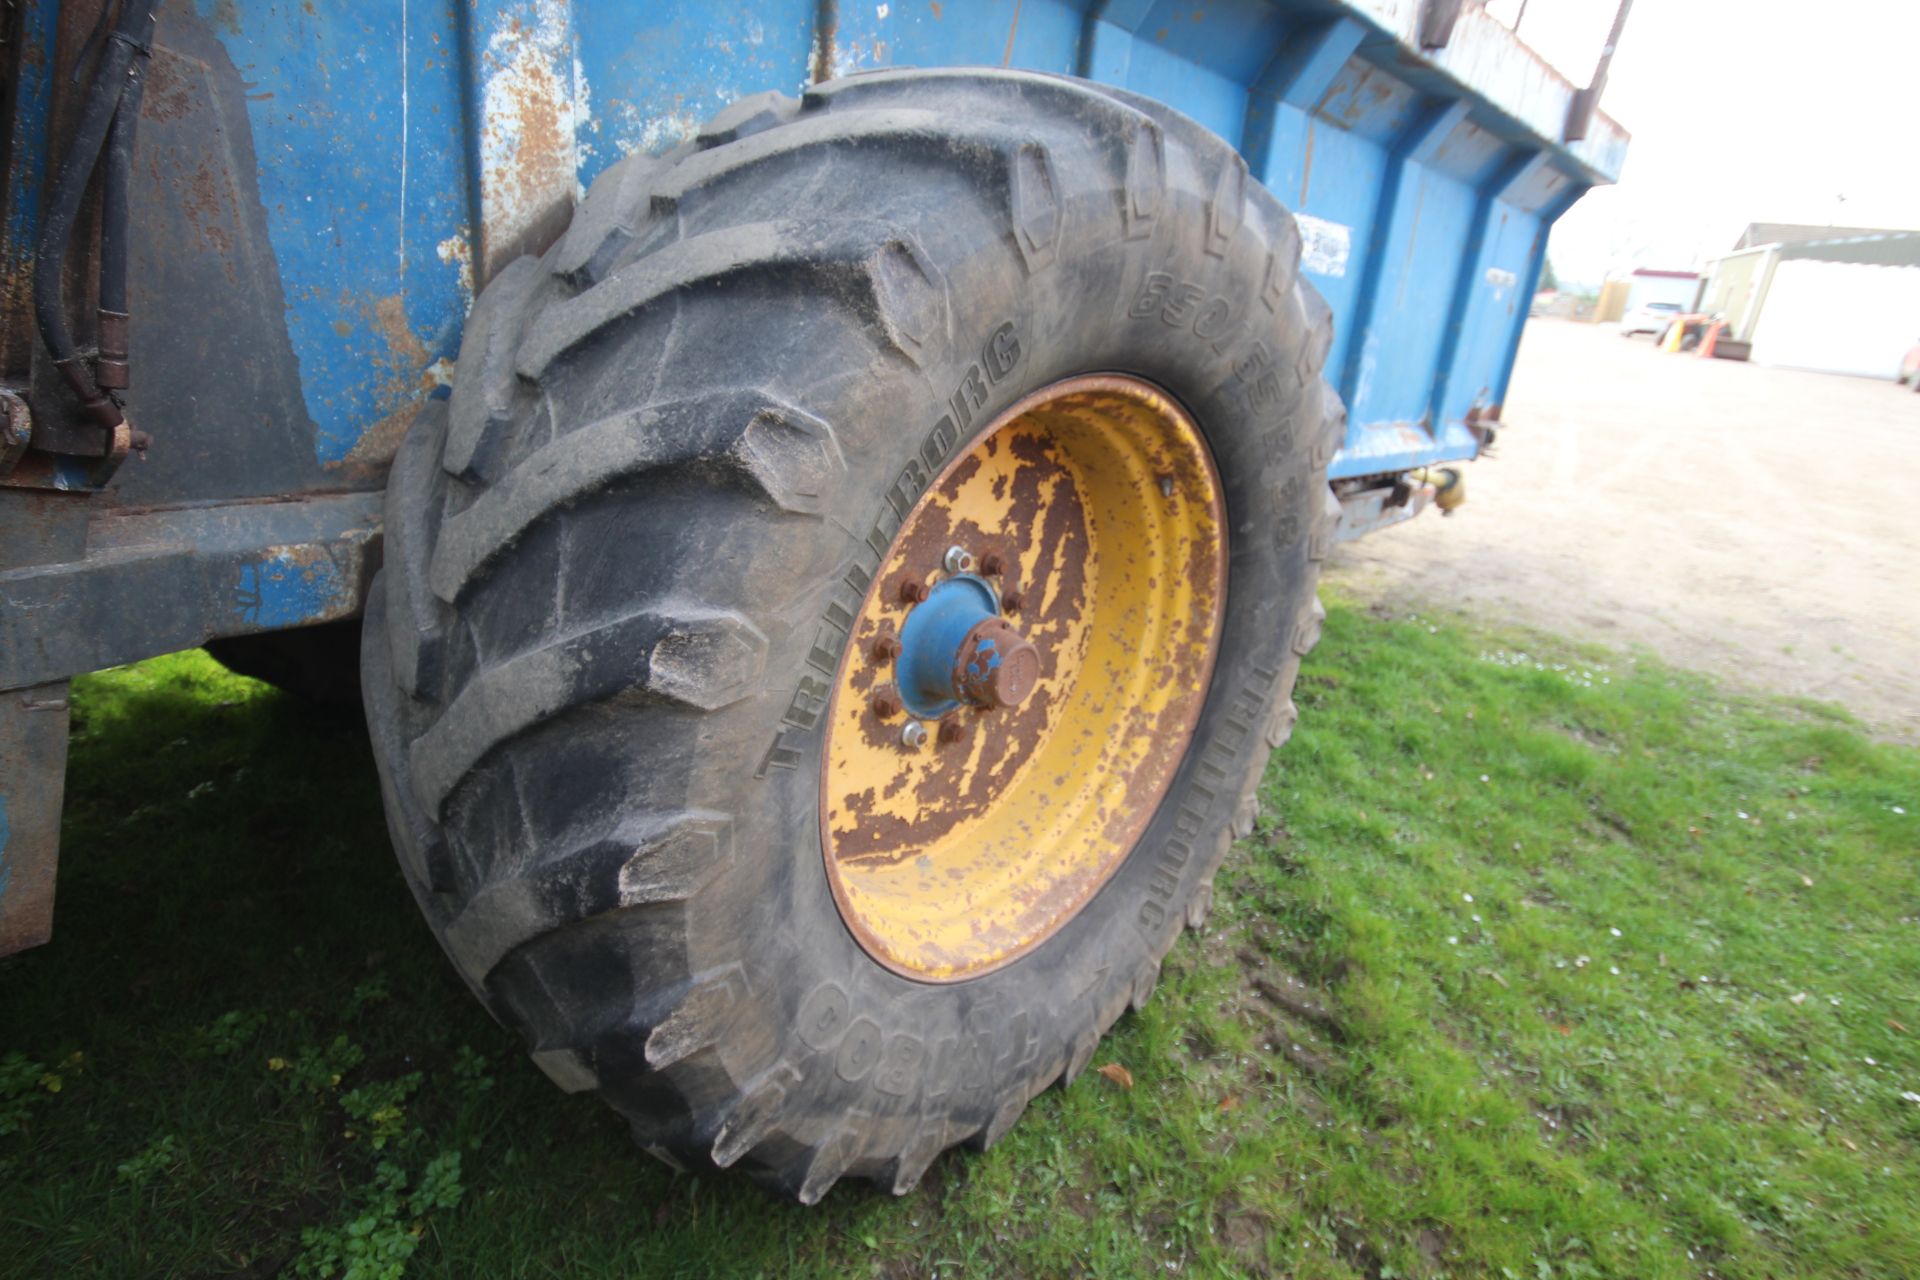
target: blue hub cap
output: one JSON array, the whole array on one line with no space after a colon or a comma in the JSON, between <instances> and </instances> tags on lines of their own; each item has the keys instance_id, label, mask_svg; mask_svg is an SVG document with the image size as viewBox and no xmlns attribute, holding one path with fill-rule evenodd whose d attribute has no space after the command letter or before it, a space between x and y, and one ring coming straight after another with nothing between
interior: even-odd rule
<instances>
[{"instance_id":1,"label":"blue hub cap","mask_svg":"<svg viewBox=\"0 0 1920 1280\"><path fill-rule=\"evenodd\" d=\"M905 709L919 719L935 719L965 704L985 708L1018 705L1032 690L1039 677L1039 653L999 613L999 598L991 585L976 575L960 574L943 579L908 616L900 631L896 686Z\"/></svg>"}]
</instances>

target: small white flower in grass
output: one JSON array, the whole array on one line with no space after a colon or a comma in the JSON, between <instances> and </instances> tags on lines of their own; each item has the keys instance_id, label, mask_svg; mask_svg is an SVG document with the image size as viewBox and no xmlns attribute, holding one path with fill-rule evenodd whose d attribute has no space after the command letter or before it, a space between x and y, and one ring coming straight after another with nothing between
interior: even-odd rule
<instances>
[{"instance_id":1,"label":"small white flower in grass","mask_svg":"<svg viewBox=\"0 0 1920 1280\"><path fill-rule=\"evenodd\" d=\"M1842 1003L1841 998L1837 997L1829 997L1829 1004L1836 1007Z\"/></svg>"},{"instance_id":2,"label":"small white flower in grass","mask_svg":"<svg viewBox=\"0 0 1920 1280\"><path fill-rule=\"evenodd\" d=\"M1877 1066L1876 1060L1870 1056L1864 1058L1865 1065L1873 1066Z\"/></svg>"},{"instance_id":3,"label":"small white flower in grass","mask_svg":"<svg viewBox=\"0 0 1920 1280\"><path fill-rule=\"evenodd\" d=\"M1470 917L1472 921L1477 924L1482 923L1481 915L1475 914Z\"/></svg>"},{"instance_id":4,"label":"small white flower in grass","mask_svg":"<svg viewBox=\"0 0 1920 1280\"><path fill-rule=\"evenodd\" d=\"M1906 1100L1920 1105L1920 1093L1909 1090L1902 1092L1901 1097Z\"/></svg>"},{"instance_id":5,"label":"small white flower in grass","mask_svg":"<svg viewBox=\"0 0 1920 1280\"><path fill-rule=\"evenodd\" d=\"M1610 927L1609 931L1612 936L1616 938L1623 936L1621 930L1617 927Z\"/></svg>"},{"instance_id":6,"label":"small white flower in grass","mask_svg":"<svg viewBox=\"0 0 1920 1280\"><path fill-rule=\"evenodd\" d=\"M1471 904L1474 900L1472 893L1463 893L1462 896L1464 901Z\"/></svg>"},{"instance_id":7,"label":"small white flower in grass","mask_svg":"<svg viewBox=\"0 0 1920 1280\"><path fill-rule=\"evenodd\" d=\"M1899 805L1895 805L1890 807L1894 814L1904 816L1906 812L1905 808Z\"/></svg>"},{"instance_id":8,"label":"small white flower in grass","mask_svg":"<svg viewBox=\"0 0 1920 1280\"><path fill-rule=\"evenodd\" d=\"M1750 816L1744 811L1737 811L1736 812L1738 819L1743 820L1747 820Z\"/></svg>"},{"instance_id":9,"label":"small white flower in grass","mask_svg":"<svg viewBox=\"0 0 1920 1280\"><path fill-rule=\"evenodd\" d=\"M1620 973L1620 969L1616 966L1609 966L1609 973L1617 977Z\"/></svg>"},{"instance_id":10,"label":"small white flower in grass","mask_svg":"<svg viewBox=\"0 0 1920 1280\"><path fill-rule=\"evenodd\" d=\"M1583 955L1577 956L1574 962L1576 967L1584 967L1590 963L1590 957Z\"/></svg>"},{"instance_id":11,"label":"small white flower in grass","mask_svg":"<svg viewBox=\"0 0 1920 1280\"><path fill-rule=\"evenodd\" d=\"M1482 783L1488 783L1490 779L1489 775L1483 774L1479 776Z\"/></svg>"},{"instance_id":12,"label":"small white flower in grass","mask_svg":"<svg viewBox=\"0 0 1920 1280\"><path fill-rule=\"evenodd\" d=\"M1450 936L1446 939L1449 945L1458 945L1458 936Z\"/></svg>"},{"instance_id":13,"label":"small white flower in grass","mask_svg":"<svg viewBox=\"0 0 1920 1280\"><path fill-rule=\"evenodd\" d=\"M1790 997L1790 1003L1797 1005L1802 1004L1807 998L1807 993L1803 992L1799 992Z\"/></svg>"}]
</instances>

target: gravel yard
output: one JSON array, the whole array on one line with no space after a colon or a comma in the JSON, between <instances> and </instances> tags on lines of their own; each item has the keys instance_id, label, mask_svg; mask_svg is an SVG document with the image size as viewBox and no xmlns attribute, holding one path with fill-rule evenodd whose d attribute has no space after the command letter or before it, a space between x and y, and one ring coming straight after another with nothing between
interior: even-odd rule
<instances>
[{"instance_id":1,"label":"gravel yard","mask_svg":"<svg viewBox=\"0 0 1920 1280\"><path fill-rule=\"evenodd\" d=\"M1840 703L1886 737L1920 742L1920 534L1907 493L1920 479L1920 397L1895 384L1658 353L1651 338L1622 339L1612 326L1536 319L1525 335L1495 455L1468 468L1469 503L1451 519L1431 514L1341 548L1330 578L1359 598L1445 604L1490 621L1510 621L1651 651L1678 665L1713 672L1743 686Z\"/></svg>"}]
</instances>

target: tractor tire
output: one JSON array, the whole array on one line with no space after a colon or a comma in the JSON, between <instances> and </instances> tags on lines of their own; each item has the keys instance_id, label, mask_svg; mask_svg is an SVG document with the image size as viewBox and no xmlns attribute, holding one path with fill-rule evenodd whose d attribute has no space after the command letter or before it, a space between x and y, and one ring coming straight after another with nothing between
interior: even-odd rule
<instances>
[{"instance_id":1,"label":"tractor tire","mask_svg":"<svg viewBox=\"0 0 1920 1280\"><path fill-rule=\"evenodd\" d=\"M1290 688L1324 618L1314 589L1339 516L1325 472L1344 435L1344 409L1320 375L1332 335L1329 309L1300 277L1297 227L1225 142L1161 104L1063 76L955 70L875 73L735 102L674 153L626 158L599 176L555 247L506 266L482 293L467 325L450 402L429 405L409 430L389 480L385 563L364 619L364 693L393 839L424 914L462 977L562 1089L596 1092L629 1120L639 1144L680 1169L736 1166L809 1205L846 1175L904 1194L948 1146L996 1142L1042 1089L1080 1074L1110 1024L1146 1001L1181 926L1199 927L1230 841L1251 833L1263 765L1295 721ZM823 727L833 673L850 660L849 617L890 553L890 533L974 438L1036 392L1087 374L1124 374L1164 391L1202 431L1221 496L1222 588L1208 666L1189 679L1194 723L1094 888L1048 931L964 980L917 979L876 958L839 908L823 855Z\"/></svg>"}]
</instances>

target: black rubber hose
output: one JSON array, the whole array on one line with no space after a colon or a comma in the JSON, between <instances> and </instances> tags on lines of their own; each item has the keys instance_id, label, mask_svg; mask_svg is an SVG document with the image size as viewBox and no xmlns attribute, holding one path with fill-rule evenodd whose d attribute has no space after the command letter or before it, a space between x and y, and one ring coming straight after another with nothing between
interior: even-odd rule
<instances>
[{"instance_id":1,"label":"black rubber hose","mask_svg":"<svg viewBox=\"0 0 1920 1280\"><path fill-rule=\"evenodd\" d=\"M102 389L117 390L128 387L128 306L129 202L135 137L144 85L145 55L135 56L126 73L126 83L107 138L102 203L99 297L99 354L97 380Z\"/></svg>"},{"instance_id":2,"label":"black rubber hose","mask_svg":"<svg viewBox=\"0 0 1920 1280\"><path fill-rule=\"evenodd\" d=\"M156 18L151 0L133 0L125 6L102 54L77 127L48 200L36 251L33 290L36 324L56 365L93 415L108 429L118 428L122 420L117 408L95 388L79 363L62 305L62 280L65 257L87 185L128 83L128 73L137 52L148 47Z\"/></svg>"},{"instance_id":3,"label":"black rubber hose","mask_svg":"<svg viewBox=\"0 0 1920 1280\"><path fill-rule=\"evenodd\" d=\"M115 116L107 144L105 177L102 200L100 308L117 312L126 311L128 247L128 193L131 179L133 148L142 82L140 63L136 62L129 72L129 84Z\"/></svg>"}]
</instances>

